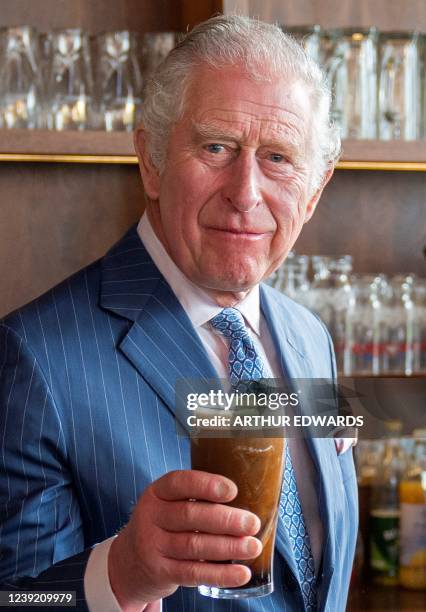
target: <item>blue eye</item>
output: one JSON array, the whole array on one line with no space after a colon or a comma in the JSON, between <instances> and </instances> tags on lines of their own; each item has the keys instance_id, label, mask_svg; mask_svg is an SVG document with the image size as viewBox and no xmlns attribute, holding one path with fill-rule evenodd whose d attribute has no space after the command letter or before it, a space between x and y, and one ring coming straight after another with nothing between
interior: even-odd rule
<instances>
[{"instance_id":1,"label":"blue eye","mask_svg":"<svg viewBox=\"0 0 426 612\"><path fill-rule=\"evenodd\" d=\"M220 153L224 150L224 146L220 144L216 143L214 143L206 145L206 150L212 153Z\"/></svg>"},{"instance_id":2,"label":"blue eye","mask_svg":"<svg viewBox=\"0 0 426 612\"><path fill-rule=\"evenodd\" d=\"M284 161L284 156L280 154L275 153L271 153L269 157L272 162L277 163Z\"/></svg>"}]
</instances>

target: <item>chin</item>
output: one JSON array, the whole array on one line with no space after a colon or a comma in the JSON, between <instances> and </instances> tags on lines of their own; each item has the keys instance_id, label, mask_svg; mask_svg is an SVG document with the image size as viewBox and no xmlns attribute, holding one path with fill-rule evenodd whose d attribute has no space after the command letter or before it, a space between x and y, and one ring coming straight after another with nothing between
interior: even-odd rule
<instances>
[{"instance_id":1,"label":"chin","mask_svg":"<svg viewBox=\"0 0 426 612\"><path fill-rule=\"evenodd\" d=\"M204 285L212 289L237 292L242 291L246 291L250 289L261 281L263 277L261 272L247 266L242 266L236 269L234 265L231 269L227 269L223 267L220 269L206 271L206 273L203 277Z\"/></svg>"}]
</instances>

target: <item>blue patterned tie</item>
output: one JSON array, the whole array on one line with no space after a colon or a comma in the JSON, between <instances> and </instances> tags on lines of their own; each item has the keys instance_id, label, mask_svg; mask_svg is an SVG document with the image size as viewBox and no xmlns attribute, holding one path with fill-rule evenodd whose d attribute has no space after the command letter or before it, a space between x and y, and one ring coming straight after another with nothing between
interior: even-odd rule
<instances>
[{"instance_id":1,"label":"blue patterned tie","mask_svg":"<svg viewBox=\"0 0 426 612\"><path fill-rule=\"evenodd\" d=\"M283 485L279 506L279 514L283 522L290 539L298 569L305 606L306 612L315 612L316 608L316 588L315 579L314 562L311 550L309 536L305 524L296 484L295 476L288 445L286 443Z\"/></svg>"},{"instance_id":2,"label":"blue patterned tie","mask_svg":"<svg viewBox=\"0 0 426 612\"><path fill-rule=\"evenodd\" d=\"M306 612L313 612L316 608L315 575L313 559L308 535L297 490L295 477L288 445L286 443L283 486L281 495L279 513L290 539L298 570ZM252 339L245 325L243 317L237 309L231 308L226 308L210 320L211 325L230 340L228 365L231 383L233 387L238 387L243 382L256 381L266 377L263 361L257 353Z\"/></svg>"}]
</instances>

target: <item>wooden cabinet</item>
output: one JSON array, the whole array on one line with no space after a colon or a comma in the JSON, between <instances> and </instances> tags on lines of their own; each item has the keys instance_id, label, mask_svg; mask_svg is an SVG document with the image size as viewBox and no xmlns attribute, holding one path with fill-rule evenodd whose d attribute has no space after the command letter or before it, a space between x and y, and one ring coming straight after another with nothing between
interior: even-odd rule
<instances>
[{"instance_id":1,"label":"wooden cabinet","mask_svg":"<svg viewBox=\"0 0 426 612\"><path fill-rule=\"evenodd\" d=\"M0 316L28 301L102 254L141 214L144 204L144 196L130 134L118 133L85 132L75 133L0 130ZM425 240L426 162L426 140L412 143L389 143L361 141L344 142L342 159L313 219L305 228L295 247L299 252L331 254L351 253L356 271L413 272L424 275L423 245ZM78 25L93 33L113 29L128 28L139 31L182 30L220 11L233 10L291 24L362 25L373 23L384 29L385 20L388 26L409 28L411 23L426 29L426 6L422 0L412 0L408 3L388 0L351 2L317 0L296 2L240 0L121 0L76 0L71 3L65 0L1 0L0 25L28 23L42 30ZM338 16L342 23L334 23Z\"/></svg>"}]
</instances>

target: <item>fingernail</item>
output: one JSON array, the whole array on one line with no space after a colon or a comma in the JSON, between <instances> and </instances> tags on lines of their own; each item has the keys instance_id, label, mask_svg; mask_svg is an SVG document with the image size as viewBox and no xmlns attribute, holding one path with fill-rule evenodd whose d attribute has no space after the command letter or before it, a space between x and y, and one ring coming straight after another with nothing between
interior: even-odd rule
<instances>
[{"instance_id":1,"label":"fingernail","mask_svg":"<svg viewBox=\"0 0 426 612\"><path fill-rule=\"evenodd\" d=\"M216 495L219 497L226 497L228 496L230 492L230 488L228 484L226 482L222 481L218 481L215 486Z\"/></svg>"},{"instance_id":2,"label":"fingernail","mask_svg":"<svg viewBox=\"0 0 426 612\"><path fill-rule=\"evenodd\" d=\"M248 555L256 556L260 553L259 548L259 542L257 539L253 538L248 538L245 543L245 550Z\"/></svg>"},{"instance_id":3,"label":"fingernail","mask_svg":"<svg viewBox=\"0 0 426 612\"><path fill-rule=\"evenodd\" d=\"M243 530L251 532L258 528L258 522L257 518L253 515L248 514L243 517L242 522L242 526Z\"/></svg>"},{"instance_id":4,"label":"fingernail","mask_svg":"<svg viewBox=\"0 0 426 612\"><path fill-rule=\"evenodd\" d=\"M245 567L240 567L239 571L237 574L237 585L242 585L246 583L250 580L251 574L251 572L249 568L244 566ZM249 571L249 575L247 575L248 573Z\"/></svg>"}]
</instances>

